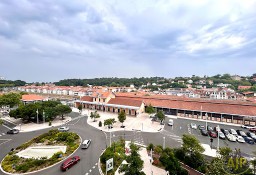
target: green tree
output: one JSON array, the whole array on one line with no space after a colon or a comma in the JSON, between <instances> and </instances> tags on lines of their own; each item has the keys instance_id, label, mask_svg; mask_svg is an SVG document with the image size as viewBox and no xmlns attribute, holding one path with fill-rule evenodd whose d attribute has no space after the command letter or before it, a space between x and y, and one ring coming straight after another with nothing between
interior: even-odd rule
<instances>
[{"instance_id":1,"label":"green tree","mask_svg":"<svg viewBox=\"0 0 256 175\"><path fill-rule=\"evenodd\" d=\"M150 103L149 106L147 106L145 110L147 112L145 113L151 114L155 113L155 109Z\"/></svg>"},{"instance_id":2,"label":"green tree","mask_svg":"<svg viewBox=\"0 0 256 175\"><path fill-rule=\"evenodd\" d=\"M205 150L204 149L201 145L199 141L195 136L188 134L184 134L182 138L183 143L182 147L185 152L185 153L192 154L197 153L201 153Z\"/></svg>"},{"instance_id":3,"label":"green tree","mask_svg":"<svg viewBox=\"0 0 256 175\"><path fill-rule=\"evenodd\" d=\"M20 104L21 103L20 98L21 100L21 95L18 93L8 93L6 94L2 94L4 95L0 96L0 106L6 105L10 105L10 107L13 107Z\"/></svg>"},{"instance_id":4,"label":"green tree","mask_svg":"<svg viewBox=\"0 0 256 175\"><path fill-rule=\"evenodd\" d=\"M82 105L80 103L78 106L79 111L82 111Z\"/></svg>"},{"instance_id":5,"label":"green tree","mask_svg":"<svg viewBox=\"0 0 256 175\"><path fill-rule=\"evenodd\" d=\"M70 107L66 105L65 105L60 104L55 107L57 108L55 108L59 115L61 115L63 121L64 118L64 115L67 114L71 113L72 111Z\"/></svg>"},{"instance_id":6,"label":"green tree","mask_svg":"<svg viewBox=\"0 0 256 175\"><path fill-rule=\"evenodd\" d=\"M143 171L142 173L143 163L144 163L143 160L141 160L139 153L138 155L139 147L132 143L131 143L130 148L131 150L131 154L126 158L127 164L122 164L120 167L119 173L122 172L125 174L123 175L146 175Z\"/></svg>"},{"instance_id":7,"label":"green tree","mask_svg":"<svg viewBox=\"0 0 256 175\"><path fill-rule=\"evenodd\" d=\"M96 118L100 118L100 116L97 112L96 110L95 112L91 112L90 117L91 118L93 119L93 122L96 122Z\"/></svg>"},{"instance_id":8,"label":"green tree","mask_svg":"<svg viewBox=\"0 0 256 175\"><path fill-rule=\"evenodd\" d=\"M156 115L159 120L162 121L165 119L165 115L164 115L163 111L159 110L161 111L158 111Z\"/></svg>"},{"instance_id":9,"label":"green tree","mask_svg":"<svg viewBox=\"0 0 256 175\"><path fill-rule=\"evenodd\" d=\"M175 156L174 156L173 152L169 152L169 153L164 152L160 157L159 159L161 163L162 163L165 168L165 170L169 172L169 174L174 175L187 175L188 173L187 171L182 168L179 162Z\"/></svg>"},{"instance_id":10,"label":"green tree","mask_svg":"<svg viewBox=\"0 0 256 175\"><path fill-rule=\"evenodd\" d=\"M2 119L0 119L0 126L4 123Z\"/></svg>"},{"instance_id":11,"label":"green tree","mask_svg":"<svg viewBox=\"0 0 256 175\"><path fill-rule=\"evenodd\" d=\"M121 121L122 124L122 128L123 126L123 122L126 120L126 114L124 110L123 110L118 114L118 119L120 123Z\"/></svg>"},{"instance_id":12,"label":"green tree","mask_svg":"<svg viewBox=\"0 0 256 175\"><path fill-rule=\"evenodd\" d=\"M111 126L116 122L114 118L112 118L104 120L104 126L106 126L106 125L110 127Z\"/></svg>"}]
</instances>

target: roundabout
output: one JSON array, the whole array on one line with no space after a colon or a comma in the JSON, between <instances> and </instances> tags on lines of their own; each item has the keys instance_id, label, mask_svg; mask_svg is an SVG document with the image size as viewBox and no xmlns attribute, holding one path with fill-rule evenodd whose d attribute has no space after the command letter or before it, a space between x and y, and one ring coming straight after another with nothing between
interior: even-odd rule
<instances>
[{"instance_id":1,"label":"roundabout","mask_svg":"<svg viewBox=\"0 0 256 175\"><path fill-rule=\"evenodd\" d=\"M40 171L60 162L68 157L76 151L79 147L81 143L81 140L77 133L70 132L61 132L55 129L48 132L40 135L10 151L4 158L1 163L1 169L7 174L13 174L32 173L36 171Z\"/></svg>"}]
</instances>

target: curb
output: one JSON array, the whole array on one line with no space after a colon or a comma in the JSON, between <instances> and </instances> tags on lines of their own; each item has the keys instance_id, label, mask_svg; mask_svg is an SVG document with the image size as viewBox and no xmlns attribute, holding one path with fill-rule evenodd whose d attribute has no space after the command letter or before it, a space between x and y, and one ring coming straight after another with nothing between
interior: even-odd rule
<instances>
[{"instance_id":1,"label":"curb","mask_svg":"<svg viewBox=\"0 0 256 175\"><path fill-rule=\"evenodd\" d=\"M47 169L52 167L62 162L73 155L80 147L82 143L82 139L80 135L78 135L80 139L80 144L76 150L71 154L64 159L60 161L55 163L55 164L52 165L39 170L26 173L16 174L11 173L7 172L2 169L2 163L4 159L6 156L3 158L0 164L0 171L4 172L5 174L12 175L27 175L32 173L36 173Z\"/></svg>"},{"instance_id":2,"label":"curb","mask_svg":"<svg viewBox=\"0 0 256 175\"><path fill-rule=\"evenodd\" d=\"M99 157L98 163L98 167L100 175L104 175L104 173L102 172L100 159ZM101 154L100 156L101 158L101 155L107 150L105 149L104 149Z\"/></svg>"}]
</instances>

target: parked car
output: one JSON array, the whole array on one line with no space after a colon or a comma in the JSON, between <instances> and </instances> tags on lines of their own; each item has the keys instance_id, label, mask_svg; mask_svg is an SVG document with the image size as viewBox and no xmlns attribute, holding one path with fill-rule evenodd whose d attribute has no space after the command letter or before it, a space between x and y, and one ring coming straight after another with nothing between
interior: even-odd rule
<instances>
[{"instance_id":1,"label":"parked car","mask_svg":"<svg viewBox=\"0 0 256 175\"><path fill-rule=\"evenodd\" d=\"M173 126L173 122L174 124L173 119L169 119L168 124L169 126Z\"/></svg>"},{"instance_id":2,"label":"parked car","mask_svg":"<svg viewBox=\"0 0 256 175\"><path fill-rule=\"evenodd\" d=\"M239 135L236 136L236 141L240 143L245 143L245 141L243 137Z\"/></svg>"},{"instance_id":3,"label":"parked car","mask_svg":"<svg viewBox=\"0 0 256 175\"><path fill-rule=\"evenodd\" d=\"M226 137L229 133L230 134L228 130L226 129L221 129L222 132Z\"/></svg>"},{"instance_id":4,"label":"parked car","mask_svg":"<svg viewBox=\"0 0 256 175\"><path fill-rule=\"evenodd\" d=\"M233 134L230 134L226 135L227 139L232 142L236 142L236 136L233 135Z\"/></svg>"},{"instance_id":5,"label":"parked car","mask_svg":"<svg viewBox=\"0 0 256 175\"><path fill-rule=\"evenodd\" d=\"M208 131L213 131L213 130L212 126L208 125L207 128Z\"/></svg>"},{"instance_id":6,"label":"parked car","mask_svg":"<svg viewBox=\"0 0 256 175\"><path fill-rule=\"evenodd\" d=\"M205 129L205 126L203 125L198 125L198 129L200 130Z\"/></svg>"},{"instance_id":7,"label":"parked car","mask_svg":"<svg viewBox=\"0 0 256 175\"><path fill-rule=\"evenodd\" d=\"M224 136L223 132L219 131L217 133L220 139L225 139L225 134Z\"/></svg>"},{"instance_id":8,"label":"parked car","mask_svg":"<svg viewBox=\"0 0 256 175\"><path fill-rule=\"evenodd\" d=\"M82 144L81 143L81 147L82 149L86 149L90 146L91 142L91 139L87 139L89 140L84 140Z\"/></svg>"},{"instance_id":9,"label":"parked car","mask_svg":"<svg viewBox=\"0 0 256 175\"><path fill-rule=\"evenodd\" d=\"M254 132L256 133L256 128L250 128L249 131Z\"/></svg>"},{"instance_id":10,"label":"parked car","mask_svg":"<svg viewBox=\"0 0 256 175\"><path fill-rule=\"evenodd\" d=\"M217 138L217 133L214 131L209 131L208 134L209 132L209 136L213 138Z\"/></svg>"},{"instance_id":11,"label":"parked car","mask_svg":"<svg viewBox=\"0 0 256 175\"><path fill-rule=\"evenodd\" d=\"M63 171L65 171L70 168L74 165L80 161L80 157L78 156L73 156L75 157L71 157L64 161L61 165L60 169Z\"/></svg>"},{"instance_id":12,"label":"parked car","mask_svg":"<svg viewBox=\"0 0 256 175\"><path fill-rule=\"evenodd\" d=\"M247 136L244 131L240 130L236 130L236 131L238 134L239 135L243 137L246 137Z\"/></svg>"},{"instance_id":13,"label":"parked car","mask_svg":"<svg viewBox=\"0 0 256 175\"><path fill-rule=\"evenodd\" d=\"M247 125L242 125L241 127L246 129L255 128L256 128L256 126L254 126L246 124Z\"/></svg>"},{"instance_id":14,"label":"parked car","mask_svg":"<svg viewBox=\"0 0 256 175\"><path fill-rule=\"evenodd\" d=\"M17 129L9 129L11 130L7 131L7 134L18 134L19 132L19 130Z\"/></svg>"},{"instance_id":15,"label":"parked car","mask_svg":"<svg viewBox=\"0 0 256 175\"><path fill-rule=\"evenodd\" d=\"M246 132L247 136L251 137L256 143L256 135L255 134L251 132L247 132L247 134Z\"/></svg>"},{"instance_id":16,"label":"parked car","mask_svg":"<svg viewBox=\"0 0 256 175\"><path fill-rule=\"evenodd\" d=\"M231 128L230 131L229 129L230 134L235 135L235 136L238 135L236 131L235 130Z\"/></svg>"},{"instance_id":17,"label":"parked car","mask_svg":"<svg viewBox=\"0 0 256 175\"><path fill-rule=\"evenodd\" d=\"M244 137L245 142L249 143L250 144L254 144L254 140L251 138L247 136L248 137Z\"/></svg>"},{"instance_id":18,"label":"parked car","mask_svg":"<svg viewBox=\"0 0 256 175\"><path fill-rule=\"evenodd\" d=\"M190 125L192 129L197 129L197 125L195 123L191 123Z\"/></svg>"},{"instance_id":19,"label":"parked car","mask_svg":"<svg viewBox=\"0 0 256 175\"><path fill-rule=\"evenodd\" d=\"M204 136L208 136L208 132L204 129L201 129L201 134Z\"/></svg>"},{"instance_id":20,"label":"parked car","mask_svg":"<svg viewBox=\"0 0 256 175\"><path fill-rule=\"evenodd\" d=\"M63 127L58 128L58 131L60 131L64 132L69 131L69 127L65 126L61 126Z\"/></svg>"}]
</instances>

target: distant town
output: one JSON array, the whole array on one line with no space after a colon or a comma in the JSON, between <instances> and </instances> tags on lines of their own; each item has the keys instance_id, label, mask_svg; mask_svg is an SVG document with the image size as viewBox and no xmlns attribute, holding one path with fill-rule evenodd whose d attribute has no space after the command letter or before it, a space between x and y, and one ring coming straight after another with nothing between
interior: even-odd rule
<instances>
[{"instance_id":1,"label":"distant town","mask_svg":"<svg viewBox=\"0 0 256 175\"><path fill-rule=\"evenodd\" d=\"M1 91L5 91L16 90L31 93L46 94L66 96L76 96L78 97L90 95L97 91L122 92L134 93L146 95L168 95L189 98L195 98L223 100L235 100L252 102L256 103L256 74L249 76L244 76L224 74L222 75L219 74L211 77L201 77L193 75L192 77L186 77L166 78L162 77L140 78L106 78L84 79L68 79L53 83L41 83L37 82L33 83L27 83L21 80L11 81L5 80L2 76L0 83Z\"/></svg>"}]
</instances>

